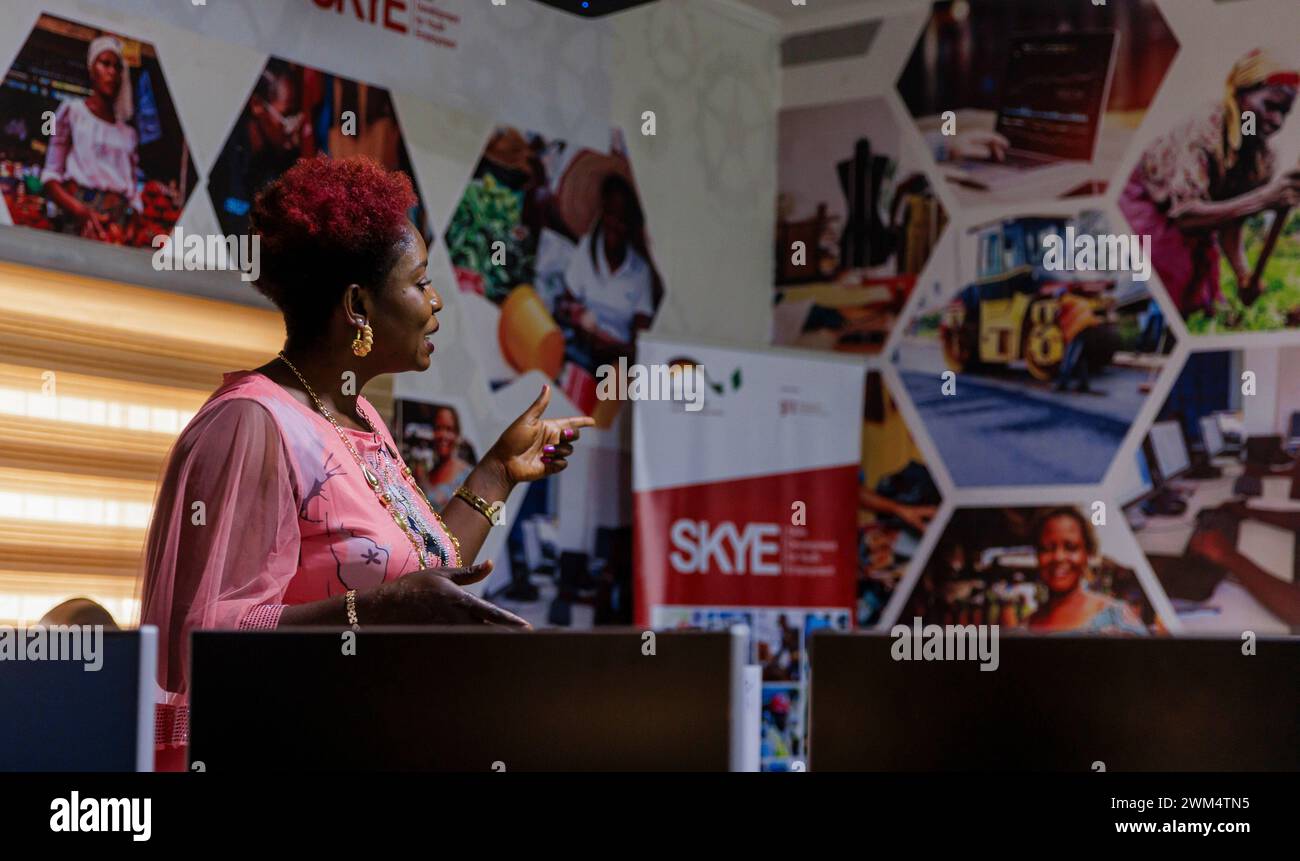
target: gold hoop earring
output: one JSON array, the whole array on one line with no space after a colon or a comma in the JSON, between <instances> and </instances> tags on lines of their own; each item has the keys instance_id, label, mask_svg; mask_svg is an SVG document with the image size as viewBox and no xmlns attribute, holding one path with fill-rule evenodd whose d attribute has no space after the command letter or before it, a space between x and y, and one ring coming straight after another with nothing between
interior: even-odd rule
<instances>
[{"instance_id":1,"label":"gold hoop earring","mask_svg":"<svg viewBox=\"0 0 1300 861\"><path fill-rule=\"evenodd\" d=\"M352 344L352 350L354 354L359 357L364 357L370 352L373 346L373 333L369 324L365 323L357 332Z\"/></svg>"}]
</instances>

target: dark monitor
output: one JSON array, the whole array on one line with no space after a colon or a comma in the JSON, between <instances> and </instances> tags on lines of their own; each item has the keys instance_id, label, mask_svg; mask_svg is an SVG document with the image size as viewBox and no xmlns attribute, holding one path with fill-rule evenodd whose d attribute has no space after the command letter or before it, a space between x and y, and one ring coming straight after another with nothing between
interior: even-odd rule
<instances>
[{"instance_id":1,"label":"dark monitor","mask_svg":"<svg viewBox=\"0 0 1300 861\"><path fill-rule=\"evenodd\" d=\"M356 633L355 655L345 655L340 631L196 632L192 636L190 758L208 770L526 771L651 770L724 771L741 767L743 672L748 632L656 632L651 655L641 630L514 632L463 628L431 629L366 629Z\"/></svg>"},{"instance_id":2,"label":"dark monitor","mask_svg":"<svg viewBox=\"0 0 1300 861\"><path fill-rule=\"evenodd\" d=\"M1012 36L1008 46L1008 59L1001 85L996 131L1006 137L1012 149L1068 160L1089 161L1093 158L1109 90L1118 33L1112 30Z\"/></svg>"},{"instance_id":3,"label":"dark monitor","mask_svg":"<svg viewBox=\"0 0 1300 861\"><path fill-rule=\"evenodd\" d=\"M1296 667L1300 665L1300 638L1258 638L1256 655L1243 655L1241 639L1134 638L1000 636L996 671L981 671L978 661L893 659L891 651L897 639L889 635L818 632L811 640L810 770L951 771L978 770L1091 771L1097 761L1108 771L1153 771L1300 770L1300 687L1296 683Z\"/></svg>"},{"instance_id":4,"label":"dark monitor","mask_svg":"<svg viewBox=\"0 0 1300 861\"><path fill-rule=\"evenodd\" d=\"M45 636L43 654L75 655L74 659L48 660L12 659L15 639L5 646L7 658L0 661L0 771L93 772L153 771L154 749L154 693L157 656L157 629L151 626L135 631L102 631L97 640L88 628L56 634L52 627L37 635L37 627L0 629L0 637L25 637L24 655L31 655L35 636ZM62 637L57 646L52 646L52 637Z\"/></svg>"}]
</instances>

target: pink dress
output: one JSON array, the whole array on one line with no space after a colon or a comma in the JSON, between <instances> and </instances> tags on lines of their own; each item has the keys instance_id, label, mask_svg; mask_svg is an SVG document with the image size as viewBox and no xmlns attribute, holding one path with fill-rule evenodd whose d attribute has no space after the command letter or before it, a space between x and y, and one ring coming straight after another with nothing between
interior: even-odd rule
<instances>
[{"instance_id":1,"label":"pink dress","mask_svg":"<svg viewBox=\"0 0 1300 861\"><path fill-rule=\"evenodd\" d=\"M338 596L353 588L361 593L422 567L411 541L379 500L330 422L267 377L255 371L231 372L178 437L167 462L146 544L141 624L157 625L160 635L157 745L171 749L170 762L180 762L188 735L188 633L197 628L275 628L284 607ZM423 536L430 567L457 566L461 563L449 534L426 500L403 479L397 446L377 410L362 396L358 406L378 429L378 434L344 428L354 446L402 510L417 536Z\"/></svg>"}]
</instances>

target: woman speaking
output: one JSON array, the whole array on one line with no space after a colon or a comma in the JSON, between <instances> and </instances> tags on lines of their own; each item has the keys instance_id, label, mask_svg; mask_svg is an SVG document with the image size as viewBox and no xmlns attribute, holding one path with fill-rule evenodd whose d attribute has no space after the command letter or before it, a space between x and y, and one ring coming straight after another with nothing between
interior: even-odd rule
<instances>
[{"instance_id":1,"label":"woman speaking","mask_svg":"<svg viewBox=\"0 0 1300 861\"><path fill-rule=\"evenodd\" d=\"M491 563L472 564L493 522L494 505L504 501L514 485L561 471L587 418L544 419L550 387L499 438L439 513L419 491L386 425L360 391L377 375L429 369L441 300L430 285L426 244L406 216L416 200L408 178L366 159L302 160L256 196L251 222L261 241L261 276L255 285L283 312L287 337L279 356L255 370L231 372L182 432L169 456L147 540L142 622L160 629L159 683L164 690L158 716L159 768L182 766L189 719L186 704L189 631L201 628L270 628L282 625L488 624L525 628L528 623L463 589L488 575Z\"/></svg>"}]
</instances>

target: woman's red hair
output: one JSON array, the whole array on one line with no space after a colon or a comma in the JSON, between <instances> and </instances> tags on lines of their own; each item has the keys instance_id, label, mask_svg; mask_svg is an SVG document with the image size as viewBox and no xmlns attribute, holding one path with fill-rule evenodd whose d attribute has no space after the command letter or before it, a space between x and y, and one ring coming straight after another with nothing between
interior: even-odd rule
<instances>
[{"instance_id":1,"label":"woman's red hair","mask_svg":"<svg viewBox=\"0 0 1300 861\"><path fill-rule=\"evenodd\" d=\"M368 157L332 158L323 155L301 160L256 195L251 214L252 230L260 237L262 261L257 287L283 311L291 337L318 335L347 285L353 283L374 287L382 283L397 258L409 221L409 211L418 202L409 178L401 171L389 171Z\"/></svg>"}]
</instances>

